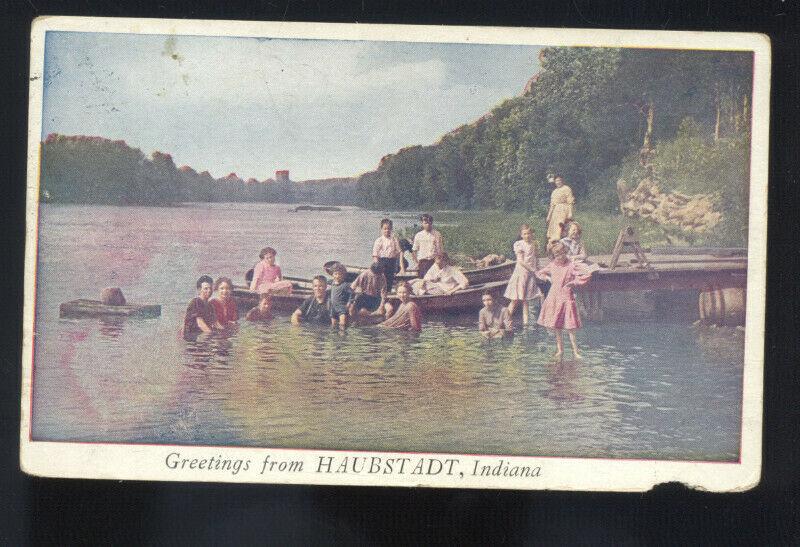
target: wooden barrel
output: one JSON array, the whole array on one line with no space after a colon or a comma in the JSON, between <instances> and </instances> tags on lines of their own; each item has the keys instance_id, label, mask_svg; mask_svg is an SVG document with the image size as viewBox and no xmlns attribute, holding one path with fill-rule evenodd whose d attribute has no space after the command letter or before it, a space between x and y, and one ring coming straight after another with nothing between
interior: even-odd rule
<instances>
[{"instance_id":1,"label":"wooden barrel","mask_svg":"<svg viewBox=\"0 0 800 547\"><path fill-rule=\"evenodd\" d=\"M710 324L732 326L744 325L745 321L746 292L745 288L726 288L724 289L713 289L701 291L699 298L699 310L701 321Z\"/></svg>"}]
</instances>

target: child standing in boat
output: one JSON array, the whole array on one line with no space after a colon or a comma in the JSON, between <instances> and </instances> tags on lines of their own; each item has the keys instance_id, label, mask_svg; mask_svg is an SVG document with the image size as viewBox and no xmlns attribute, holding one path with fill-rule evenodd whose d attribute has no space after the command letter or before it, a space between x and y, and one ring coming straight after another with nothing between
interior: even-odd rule
<instances>
[{"instance_id":1,"label":"child standing in boat","mask_svg":"<svg viewBox=\"0 0 800 547\"><path fill-rule=\"evenodd\" d=\"M521 239L514 243L513 248L516 258L516 264L504 294L505 298L509 299L508 311L512 318L518 302L522 302L523 325L529 325L529 301L537 298L541 298L542 294L536 283L536 272L538 268L537 243L534 239L534 233L529 224L523 224L520 228Z\"/></svg>"},{"instance_id":2,"label":"child standing in boat","mask_svg":"<svg viewBox=\"0 0 800 547\"><path fill-rule=\"evenodd\" d=\"M434 263L435 256L444 252L442 235L439 231L433 228L433 217L428 213L421 215L420 219L423 229L414 236L412 248L412 256L417 265L418 277L422 279Z\"/></svg>"},{"instance_id":3,"label":"child standing in boat","mask_svg":"<svg viewBox=\"0 0 800 547\"><path fill-rule=\"evenodd\" d=\"M554 331L556 338L557 350L555 354L555 359L560 360L563 354L563 346L562 331L567 330L575 359L581 358L577 345L574 331L582 327L574 295L573 288L588 283L591 277L591 272L587 273L585 268L569 259L567 247L559 241L552 246L553 260L546 266L536 272L536 276L541 279L550 281L551 287L543 303L539 317L538 324Z\"/></svg>"},{"instance_id":4,"label":"child standing in boat","mask_svg":"<svg viewBox=\"0 0 800 547\"><path fill-rule=\"evenodd\" d=\"M237 306L236 302L233 296L233 283L231 279L227 277L219 277L215 283L215 288L217 292L218 296L209 301L213 305L217 321L223 328L230 323L235 323L239 318Z\"/></svg>"},{"instance_id":5,"label":"child standing in boat","mask_svg":"<svg viewBox=\"0 0 800 547\"><path fill-rule=\"evenodd\" d=\"M383 270L386 280L387 292L390 292L392 288L395 274L399 271L403 274L405 273L405 268L401 260L402 250L398 238L392 233L393 227L392 221L388 219L382 219L380 224L381 234L375 241L372 249L373 262L382 264Z\"/></svg>"},{"instance_id":6,"label":"child standing in boat","mask_svg":"<svg viewBox=\"0 0 800 547\"><path fill-rule=\"evenodd\" d=\"M250 291L256 291L260 293L284 290L291 292L292 282L282 280L282 273L280 267L275 264L275 260L277 252L272 247L267 247L262 249L259 255L261 261L254 267L253 276L250 286Z\"/></svg>"}]
</instances>

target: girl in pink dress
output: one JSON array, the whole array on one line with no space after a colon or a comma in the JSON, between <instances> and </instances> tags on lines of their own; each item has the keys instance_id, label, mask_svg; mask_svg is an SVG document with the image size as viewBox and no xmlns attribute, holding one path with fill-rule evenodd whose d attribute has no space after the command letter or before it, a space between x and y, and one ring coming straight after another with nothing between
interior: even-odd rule
<instances>
[{"instance_id":1,"label":"girl in pink dress","mask_svg":"<svg viewBox=\"0 0 800 547\"><path fill-rule=\"evenodd\" d=\"M520 229L521 239L514 243L513 248L516 258L516 265L507 285L504 295L510 302L508 306L509 316L513 317L514 312L518 302L522 301L523 325L528 325L529 319L529 301L537 298L541 298L542 294L536 283L536 278L535 274L538 269L537 244L535 240L533 231L528 224L523 224Z\"/></svg>"},{"instance_id":2,"label":"girl in pink dress","mask_svg":"<svg viewBox=\"0 0 800 547\"><path fill-rule=\"evenodd\" d=\"M556 336L557 351L555 355L555 359L561 359L563 352L562 330L567 329L575 359L580 359L581 355L578 350L574 331L581 327L581 323L573 291L573 287L586 284L591 279L591 271L587 274L584 268L569 259L567 247L560 242L553 245L552 252L554 257L547 266L536 272L536 277L550 281L551 286L541 308L538 324L554 331Z\"/></svg>"},{"instance_id":3,"label":"girl in pink dress","mask_svg":"<svg viewBox=\"0 0 800 547\"><path fill-rule=\"evenodd\" d=\"M282 280L282 273L280 267L275 264L276 251L272 247L267 247L261 250L260 255L261 261L254 267L253 276L250 286L250 290L261 293L285 290L291 293L292 283L287 280Z\"/></svg>"}]
</instances>

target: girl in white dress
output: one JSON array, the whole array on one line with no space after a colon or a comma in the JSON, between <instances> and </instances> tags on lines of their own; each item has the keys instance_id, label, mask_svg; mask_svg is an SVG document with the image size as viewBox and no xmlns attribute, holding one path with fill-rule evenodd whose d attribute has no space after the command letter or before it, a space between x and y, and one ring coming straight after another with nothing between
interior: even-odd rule
<instances>
[{"instance_id":1,"label":"girl in white dress","mask_svg":"<svg viewBox=\"0 0 800 547\"><path fill-rule=\"evenodd\" d=\"M534 232L528 224L523 224L520 229L521 239L514 243L513 249L516 256L516 265L503 296L511 301L508 307L509 315L512 317L518 302L522 301L523 324L527 325L529 321L529 301L537 298L541 298L542 294L536 283L535 273L538 269L537 244L534 238Z\"/></svg>"}]
</instances>

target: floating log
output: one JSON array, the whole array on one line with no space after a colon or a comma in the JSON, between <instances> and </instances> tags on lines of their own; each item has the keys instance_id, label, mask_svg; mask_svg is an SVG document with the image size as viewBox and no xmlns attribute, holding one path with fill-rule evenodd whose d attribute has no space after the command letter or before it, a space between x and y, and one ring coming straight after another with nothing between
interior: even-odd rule
<instances>
[{"instance_id":1,"label":"floating log","mask_svg":"<svg viewBox=\"0 0 800 547\"><path fill-rule=\"evenodd\" d=\"M161 305L109 305L97 300L79 299L73 301L62 303L59 309L60 313L60 317L93 317L112 316L135 317L158 317L161 313Z\"/></svg>"},{"instance_id":2,"label":"floating log","mask_svg":"<svg viewBox=\"0 0 800 547\"><path fill-rule=\"evenodd\" d=\"M313 211L320 211L337 212L343 210L339 207L333 206L318 206L306 205L302 205L294 208L294 212Z\"/></svg>"}]
</instances>

